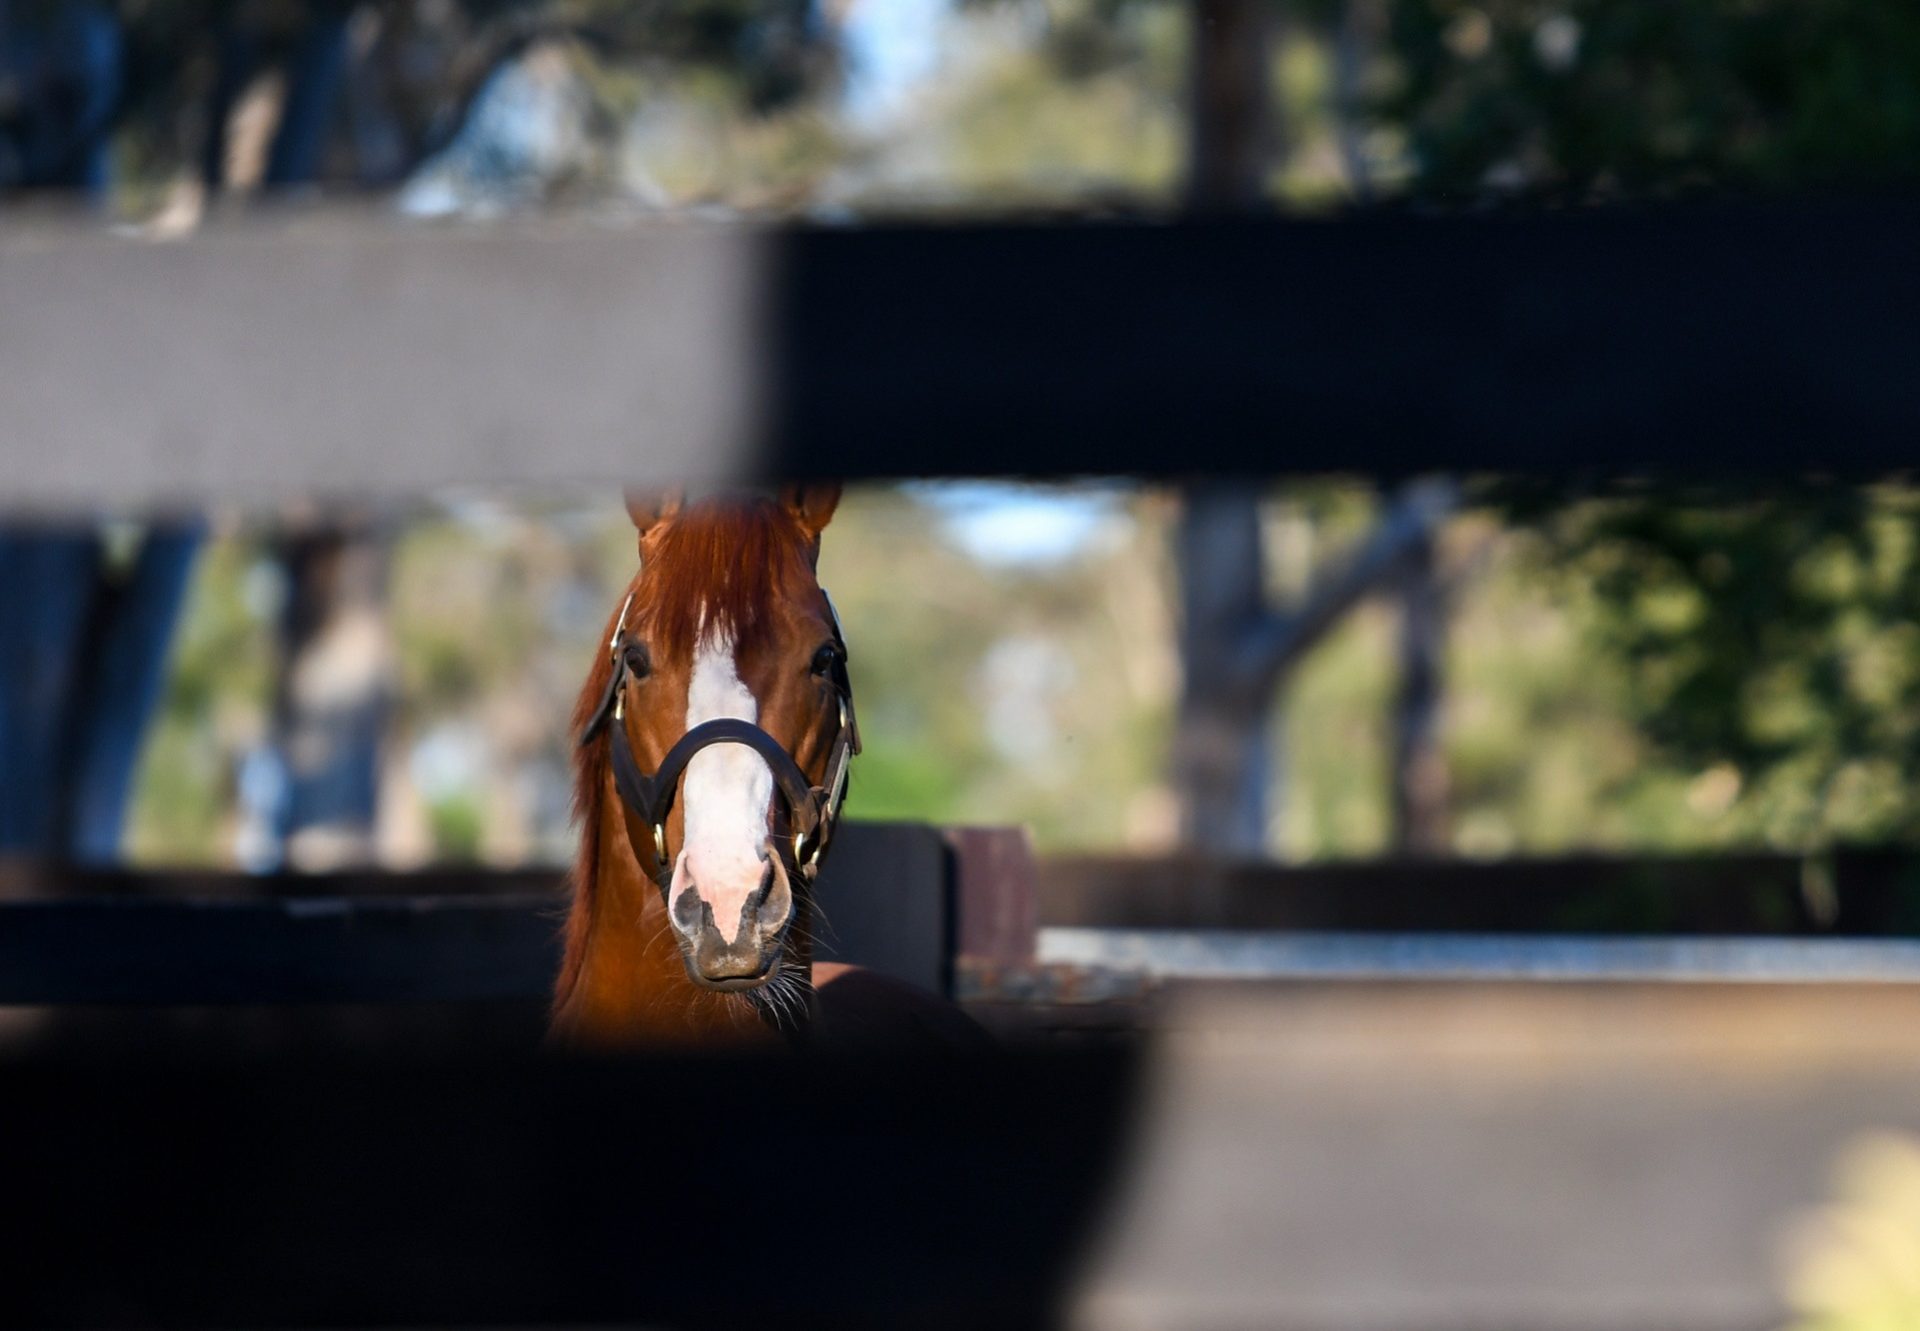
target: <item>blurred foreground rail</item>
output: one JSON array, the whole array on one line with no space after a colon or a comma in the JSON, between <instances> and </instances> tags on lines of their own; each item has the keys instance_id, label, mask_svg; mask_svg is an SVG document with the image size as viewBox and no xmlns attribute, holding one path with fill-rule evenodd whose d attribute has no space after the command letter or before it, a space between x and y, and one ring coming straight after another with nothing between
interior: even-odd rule
<instances>
[{"instance_id":1,"label":"blurred foreground rail","mask_svg":"<svg viewBox=\"0 0 1920 1331\"><path fill-rule=\"evenodd\" d=\"M1920 1134L1920 941L1908 936L1913 874L1900 854L1842 855L1826 868L1824 918L1796 861L1544 861L1525 866L1268 867L1166 860L1107 875L1096 861L1033 864L1017 832L853 823L821 887L838 910L837 953L947 990L1010 1038L1003 1057L919 1057L856 1047L767 1060L650 1057L590 1062L536 1054L560 914L554 873L287 876L9 871L0 881L0 1132L11 1144L7 1211L32 1222L1 1259L0 1322L53 1326L706 1325L717 1315L831 1326L1299 1327L1314 1331L1756 1331L1781 1324L1809 1236L1849 1230L1821 1210L1837 1159L1890 1133ZM736 1281L689 1281L676 1244L732 1252L749 1230L778 1250ZM1440 872L1483 933L1433 931L1420 879Z\"/></svg>"},{"instance_id":2,"label":"blurred foreground rail","mask_svg":"<svg viewBox=\"0 0 1920 1331\"><path fill-rule=\"evenodd\" d=\"M0 1083L0 1132L9 1144L5 1209L17 1223L0 1259L0 1325L56 1327L156 1325L197 1327L691 1325L777 1321L780 1325L945 1328L1049 1325L1118 1175L1132 1097L1132 1061L1117 1050L950 1059L690 1056L592 1060L501 1055L384 1060L344 1054L246 1059L177 1042L102 1057L53 1051L8 1063Z\"/></svg>"},{"instance_id":3,"label":"blurred foreground rail","mask_svg":"<svg viewBox=\"0 0 1920 1331\"><path fill-rule=\"evenodd\" d=\"M10 1324L178 1326L711 1324L716 1311L810 1326L1300 1327L1331 1330L1756 1331L1781 1324L1802 1250L1822 1231L1848 1232L1827 1208L1836 1160L1887 1133L1920 1134L1920 985L1298 984L1176 985L1156 1003L1142 1044L1021 1049L996 1057L641 1058L587 1062L501 1053L394 1061L342 1052L243 1058L215 1043L151 1042L104 1057L97 1042L53 1043L4 1062L0 1130L12 1144L8 1212L32 1221L6 1251L0 1318ZM751 1271L727 1281L689 1280L682 1249L733 1250L747 1231L768 1238Z\"/></svg>"},{"instance_id":4,"label":"blurred foreground rail","mask_svg":"<svg viewBox=\"0 0 1920 1331\"><path fill-rule=\"evenodd\" d=\"M10 459L5 502L25 510L321 495L416 494L441 486L687 483L767 476L1194 475L1452 471L1880 474L1910 467L1920 407L1908 370L1920 356L1920 209L1885 205L1696 208L1515 218L1356 216L1338 220L768 229L579 219L419 227L370 213L296 211L222 223L172 244L18 220L0 226L0 398L31 453Z\"/></svg>"}]
</instances>

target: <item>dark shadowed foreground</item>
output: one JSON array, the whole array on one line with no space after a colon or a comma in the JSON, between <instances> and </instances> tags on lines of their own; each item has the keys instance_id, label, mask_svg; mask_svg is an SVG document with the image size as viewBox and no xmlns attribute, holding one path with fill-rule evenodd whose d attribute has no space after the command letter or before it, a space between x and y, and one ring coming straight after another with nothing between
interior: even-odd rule
<instances>
[{"instance_id":1,"label":"dark shadowed foreground","mask_svg":"<svg viewBox=\"0 0 1920 1331\"><path fill-rule=\"evenodd\" d=\"M5 1209L16 1225L0 1290L0 1323L11 1325L371 1326L745 1323L820 1326L1027 1326L1052 1322L1116 1171L1129 1093L1129 1059L1117 1053L990 1054L971 1058L495 1059L407 1063L340 1058L255 1060L117 1052L109 1062L92 1051L14 1061L0 1083L0 1132L11 1145Z\"/></svg>"},{"instance_id":2,"label":"dark shadowed foreground","mask_svg":"<svg viewBox=\"0 0 1920 1331\"><path fill-rule=\"evenodd\" d=\"M745 1319L784 1325L1135 1328L1298 1327L1314 1331L1757 1331L1786 1321L1811 1219L1831 1200L1836 1162L1876 1141L1920 1141L1920 988L1904 983L1543 982L1511 981L1174 984L1086 1041L922 1057L823 1051L807 1057L575 1059L529 1057L508 1022L438 1058L406 1059L397 1037L381 1059L290 1052L340 1046L340 1035L244 1042L114 1015L50 1025L6 1060L0 1080L0 1132L9 1145L0 1323L63 1326L715 1325ZM1150 1027L1144 1042L1112 1038L1131 1019Z\"/></svg>"}]
</instances>

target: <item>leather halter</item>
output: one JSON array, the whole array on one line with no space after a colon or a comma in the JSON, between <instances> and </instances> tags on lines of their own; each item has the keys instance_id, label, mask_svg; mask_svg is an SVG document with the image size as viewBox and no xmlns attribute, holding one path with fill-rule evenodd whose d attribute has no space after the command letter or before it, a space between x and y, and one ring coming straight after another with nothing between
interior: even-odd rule
<instances>
[{"instance_id":1,"label":"leather halter","mask_svg":"<svg viewBox=\"0 0 1920 1331\"><path fill-rule=\"evenodd\" d=\"M582 748L596 740L602 730L611 730L611 765L616 787L626 807L652 829L655 867L650 876L665 893L671 884L673 861L666 844L666 825L685 767L699 751L719 743L737 743L752 749L767 762L787 810L789 836L780 847L788 868L810 882L818 875L848 790L850 759L862 751L847 668L847 653L837 611L827 597L836 652L829 678L839 699L839 726L829 756L826 785L814 786L789 751L761 727L740 718L722 717L692 727L674 743L652 775L641 772L623 722L627 678L625 624L634 597L627 596L608 643L613 669L606 689L578 740Z\"/></svg>"}]
</instances>

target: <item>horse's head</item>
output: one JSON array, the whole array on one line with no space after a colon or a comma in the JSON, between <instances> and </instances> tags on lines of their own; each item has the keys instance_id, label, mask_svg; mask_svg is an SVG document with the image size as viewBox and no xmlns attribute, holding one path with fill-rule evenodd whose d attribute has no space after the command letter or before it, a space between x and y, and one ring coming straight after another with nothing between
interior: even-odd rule
<instances>
[{"instance_id":1,"label":"horse's head","mask_svg":"<svg viewBox=\"0 0 1920 1331\"><path fill-rule=\"evenodd\" d=\"M628 499L638 533L642 566L609 641L612 666L603 715L634 853L665 895L668 919L690 978L712 989L750 989L775 976L794 921L803 913L811 869L834 820L846 759L856 744L839 625L815 574L820 538L839 500L838 486L793 486L776 498L732 495L685 504L676 496Z\"/></svg>"}]
</instances>

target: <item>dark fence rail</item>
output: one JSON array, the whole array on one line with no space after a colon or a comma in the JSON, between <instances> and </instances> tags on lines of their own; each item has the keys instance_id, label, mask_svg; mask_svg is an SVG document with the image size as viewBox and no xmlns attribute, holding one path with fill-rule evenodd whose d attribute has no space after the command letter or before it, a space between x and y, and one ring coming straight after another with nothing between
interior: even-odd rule
<instances>
[{"instance_id":1,"label":"dark fence rail","mask_svg":"<svg viewBox=\"0 0 1920 1331\"><path fill-rule=\"evenodd\" d=\"M864 964L932 990L982 1001L1083 1002L1140 995L1130 968L1191 973L1343 974L1382 958L1441 960L1484 978L1527 974L1529 946L1541 964L1608 935L1672 940L1674 948L1620 952L1601 944L1579 952L1579 974L1691 974L1884 972L1822 946L1819 940L1920 938L1920 855L1904 850L1854 850L1812 860L1775 855L1681 858L1570 857L1492 862L1394 861L1295 866L1198 858L1056 857L1035 861L1018 831L861 823L848 825L823 882L819 956ZM544 870L255 876L220 872L28 871L15 867L1 884L15 900L0 902L0 1005L538 1004L550 991L564 906L560 875ZM1035 972L1035 943L1045 929L1060 959L1068 930L1093 975ZM1813 951L1742 952L1736 940L1799 939ZM1418 938L1433 933L1468 939L1443 956ZM1232 934L1271 935L1257 946ZM1688 940L1714 940L1710 956Z\"/></svg>"},{"instance_id":2,"label":"dark fence rail","mask_svg":"<svg viewBox=\"0 0 1920 1331\"><path fill-rule=\"evenodd\" d=\"M1696 470L1737 474L1903 470L1914 466L1920 391L1908 370L1920 357L1920 208L1838 208L1561 214L1507 219L1379 216L1234 224L930 228L791 233L774 239L769 277L772 382L761 458L773 469L858 476L1012 474L1255 475L1328 471L1391 475L1428 470L1512 470L1545 473Z\"/></svg>"},{"instance_id":3,"label":"dark fence rail","mask_svg":"<svg viewBox=\"0 0 1920 1331\"><path fill-rule=\"evenodd\" d=\"M1753 854L1680 857L1579 855L1487 861L1416 859L1294 865L1188 857L1063 856L1039 861L1036 891L1038 919L1043 926L1143 929L1221 929L1383 932L1920 936L1920 851L1860 848L1817 857Z\"/></svg>"},{"instance_id":4,"label":"dark fence rail","mask_svg":"<svg viewBox=\"0 0 1920 1331\"><path fill-rule=\"evenodd\" d=\"M14 225L0 229L0 389L19 456L9 457L8 502L30 507L493 485L716 480L777 472L848 476L1398 473L1422 470L1876 472L1913 467L1920 417L1920 208L1884 205L1438 219L1395 215L1235 224L988 225L769 230L653 226L614 231L565 221L478 229L405 229L384 218L329 214L219 226L170 247Z\"/></svg>"},{"instance_id":5,"label":"dark fence rail","mask_svg":"<svg viewBox=\"0 0 1920 1331\"><path fill-rule=\"evenodd\" d=\"M5 885L15 900L0 902L0 1005L95 1004L135 1005L461 1003L542 999L551 991L566 903L559 873L470 871L256 876L218 872L30 871L15 867ZM916 824L853 823L842 829L819 889L823 912L815 949L820 959L853 961L941 993L951 992L957 939L963 933L988 950L1009 931L990 907L1005 874L970 875L981 908L967 909L957 888L956 846L1008 858L1000 846L1025 843L1017 833L981 828L950 833Z\"/></svg>"},{"instance_id":6,"label":"dark fence rail","mask_svg":"<svg viewBox=\"0 0 1920 1331\"><path fill-rule=\"evenodd\" d=\"M216 1005L227 1004L471 1002L540 998L550 992L559 956L559 918L551 899L506 896L363 899L328 897L265 901L83 900L0 904L0 1004Z\"/></svg>"}]
</instances>

